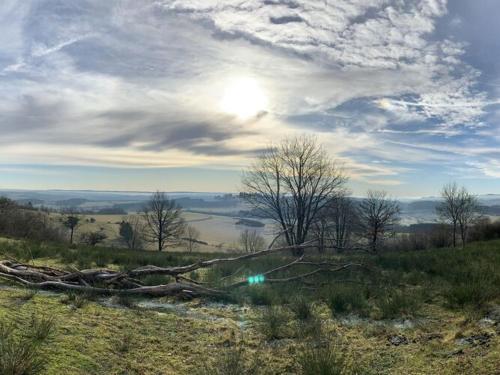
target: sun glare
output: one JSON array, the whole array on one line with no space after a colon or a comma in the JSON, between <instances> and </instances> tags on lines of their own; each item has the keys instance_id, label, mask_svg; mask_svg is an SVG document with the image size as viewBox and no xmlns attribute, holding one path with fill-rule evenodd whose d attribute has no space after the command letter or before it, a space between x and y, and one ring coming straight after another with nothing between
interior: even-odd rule
<instances>
[{"instance_id":1,"label":"sun glare","mask_svg":"<svg viewBox=\"0 0 500 375\"><path fill-rule=\"evenodd\" d=\"M237 116L242 119L247 119L257 115L267 109L267 98L264 92L261 88L256 80L251 78L240 78L230 82L224 92L220 105L223 112Z\"/></svg>"}]
</instances>

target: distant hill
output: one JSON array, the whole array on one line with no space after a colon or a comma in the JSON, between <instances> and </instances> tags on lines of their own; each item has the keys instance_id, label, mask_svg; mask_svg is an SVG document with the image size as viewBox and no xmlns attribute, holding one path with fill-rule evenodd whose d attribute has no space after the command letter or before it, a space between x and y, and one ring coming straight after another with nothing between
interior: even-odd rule
<instances>
[{"instance_id":1,"label":"distant hill","mask_svg":"<svg viewBox=\"0 0 500 375\"><path fill-rule=\"evenodd\" d=\"M85 203L89 202L89 200L88 199L78 198L69 198L71 199L60 200L55 202L55 205L63 207L77 207Z\"/></svg>"},{"instance_id":2,"label":"distant hill","mask_svg":"<svg viewBox=\"0 0 500 375\"><path fill-rule=\"evenodd\" d=\"M439 203L438 201L423 200L421 201L414 201L407 204L406 208L410 211L435 211L436 208Z\"/></svg>"}]
</instances>

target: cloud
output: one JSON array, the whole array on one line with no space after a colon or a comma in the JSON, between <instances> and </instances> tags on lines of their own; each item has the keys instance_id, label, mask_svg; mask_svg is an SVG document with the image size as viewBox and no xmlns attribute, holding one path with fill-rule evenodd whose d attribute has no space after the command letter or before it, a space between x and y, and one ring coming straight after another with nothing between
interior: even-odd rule
<instances>
[{"instance_id":1,"label":"cloud","mask_svg":"<svg viewBox=\"0 0 500 375\"><path fill-rule=\"evenodd\" d=\"M256 43L262 44L272 49L296 54L330 68L330 73L339 76L348 76L352 85L370 71L372 77L362 81L363 88L351 90L353 96L349 98L310 98L310 110L333 106L355 97L413 95L415 99L410 108L395 101L384 109L405 116L419 116L423 118L436 118L450 126L466 123L476 124L483 113L485 94L474 89L479 73L459 58L464 52L464 44L446 39L433 41L429 36L434 31L437 20L447 13L446 0L396 1L387 0L369 1L346 0L333 3L310 1L285 3L255 0L251 1L235 0L223 2L201 0L163 1L165 8L172 12L198 20L210 21L213 29ZM376 76L384 77L386 83L378 86L378 92L370 90L372 84L378 81ZM327 83L335 83L334 79L326 79Z\"/></svg>"},{"instance_id":2,"label":"cloud","mask_svg":"<svg viewBox=\"0 0 500 375\"><path fill-rule=\"evenodd\" d=\"M144 166L209 166L221 168L241 168L271 141L288 134L306 132L318 134L333 156L343 161L352 172L353 179L396 185L410 169L441 162L461 169L468 158L497 158L477 151L498 147L498 140L490 142L485 134L494 134L496 129L485 118L499 95L485 91L480 72L466 61L467 43L437 32L439 22L447 22L447 2L443 0L343 0L328 2L314 0L288 1L266 0L199 0L111 1L83 0L79 3L42 0L35 2L3 1L0 8L0 82L0 128L2 132L0 156L13 162L77 163L93 165ZM242 77L252 77L266 94L269 104L265 112L247 121L222 112L220 102L226 88Z\"/></svg>"}]
</instances>

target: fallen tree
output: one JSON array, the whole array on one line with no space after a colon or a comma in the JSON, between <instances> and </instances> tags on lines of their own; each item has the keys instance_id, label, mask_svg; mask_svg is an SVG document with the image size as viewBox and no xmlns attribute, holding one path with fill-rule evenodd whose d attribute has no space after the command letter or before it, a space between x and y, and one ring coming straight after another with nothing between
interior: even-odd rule
<instances>
[{"instance_id":1,"label":"fallen tree","mask_svg":"<svg viewBox=\"0 0 500 375\"><path fill-rule=\"evenodd\" d=\"M200 297L223 297L236 288L247 285L248 281L246 277L237 277L242 268L238 268L230 277L221 278L220 281L228 281L216 286L192 280L185 275L200 269L212 267L219 264L240 262L257 258L280 252L301 249L304 254L279 266L259 273L266 278L266 283L283 283L304 280L320 273L329 273L338 272L353 267L364 267L358 263L347 263L343 264L326 262L316 262L306 260L306 250L316 247L312 241L301 245L272 248L235 257L218 258L197 262L186 266L162 267L150 265L126 271L120 271L109 269L62 270L57 268L36 266L11 260L0 261L0 277L28 288L61 291L75 291L85 293L108 295L153 296L151 297L174 296L187 298ZM156 285L144 285L140 278L151 275L165 275L173 277L174 281L166 284ZM272 277L278 273L299 266L308 270L285 277ZM229 281L236 278L236 281Z\"/></svg>"}]
</instances>

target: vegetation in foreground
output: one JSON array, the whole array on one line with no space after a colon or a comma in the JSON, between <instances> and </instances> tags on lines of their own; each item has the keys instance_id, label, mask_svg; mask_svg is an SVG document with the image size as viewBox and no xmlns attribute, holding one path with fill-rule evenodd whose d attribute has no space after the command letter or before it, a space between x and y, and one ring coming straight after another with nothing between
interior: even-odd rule
<instances>
[{"instance_id":1,"label":"vegetation in foreground","mask_svg":"<svg viewBox=\"0 0 500 375\"><path fill-rule=\"evenodd\" d=\"M500 297L500 242L493 241L470 244L464 249L447 249L365 255L361 254L320 256L322 260L363 262L367 269L320 275L307 279L307 283L266 284L243 287L231 296L231 302L196 300L189 302L98 297L78 294L53 294L13 288L0 290L0 321L10 330L2 331L1 345L12 347L35 336L44 345L22 345L33 351L2 359L3 363L20 360L27 367L32 360L32 370L12 373L139 374L230 373L304 373L344 374L457 373L493 374L500 366L500 314L498 304ZM192 263L209 255L200 253L183 254L156 253L82 246L71 249L63 245L44 244L10 240L1 242L1 257L67 268L109 267L119 269L128 269L147 264L163 266ZM226 264L193 273L192 278L201 281L217 280L236 271L244 277L281 263L291 255L283 254L230 265ZM57 317L46 334L33 333L32 321L45 322L48 317Z\"/></svg>"}]
</instances>

